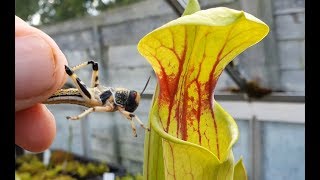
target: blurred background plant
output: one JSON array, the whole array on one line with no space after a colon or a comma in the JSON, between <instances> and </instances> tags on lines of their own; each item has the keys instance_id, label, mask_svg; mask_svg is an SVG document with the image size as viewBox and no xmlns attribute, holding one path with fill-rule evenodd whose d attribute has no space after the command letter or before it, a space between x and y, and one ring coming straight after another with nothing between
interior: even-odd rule
<instances>
[{"instance_id":1,"label":"blurred background plant","mask_svg":"<svg viewBox=\"0 0 320 180\"><path fill-rule=\"evenodd\" d=\"M85 0L81 1L77 0L69 0L65 1L61 0L16 0L16 8L15 12L17 16L27 21L31 24L37 26L37 25L52 24L58 22L64 21L69 19L82 17L87 15L91 15L93 16L98 14L102 11L112 8L130 4L130 3L139 1L141 0Z\"/></svg>"},{"instance_id":2,"label":"blurred background plant","mask_svg":"<svg viewBox=\"0 0 320 180\"><path fill-rule=\"evenodd\" d=\"M110 170L106 163L97 163L89 162L87 163L74 159L73 154L63 151L55 150L57 151L53 151L48 165L45 165L41 159L35 154L25 154L20 156L16 158L16 175L22 180L44 180L48 179L55 180L67 180L84 179L88 179L91 177L102 176L104 172L109 172Z\"/></svg>"},{"instance_id":3,"label":"blurred background plant","mask_svg":"<svg viewBox=\"0 0 320 180\"><path fill-rule=\"evenodd\" d=\"M82 180L103 180L103 174L113 171L106 163L100 162L85 162L82 160L80 160L71 153L65 151L59 150L53 151L48 165L44 164L40 157L36 154L26 154L19 156L16 160L16 173L15 171L16 180ZM129 173L119 174L115 175L115 180L142 180L143 176L139 173L135 174Z\"/></svg>"}]
</instances>

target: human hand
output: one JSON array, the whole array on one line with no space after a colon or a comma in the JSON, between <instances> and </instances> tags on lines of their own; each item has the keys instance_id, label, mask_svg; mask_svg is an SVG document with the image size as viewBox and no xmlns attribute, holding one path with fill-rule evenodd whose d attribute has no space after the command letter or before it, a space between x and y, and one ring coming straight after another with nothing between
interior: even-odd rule
<instances>
[{"instance_id":1,"label":"human hand","mask_svg":"<svg viewBox=\"0 0 320 180\"><path fill-rule=\"evenodd\" d=\"M30 26L16 15L15 20L15 143L19 146L31 152L39 152L43 151L49 147L53 141L56 133L55 120L50 111L41 103L45 100L57 90L63 86L66 81L67 77L63 66L68 64L64 55L52 38L40 30Z\"/></svg>"}]
</instances>

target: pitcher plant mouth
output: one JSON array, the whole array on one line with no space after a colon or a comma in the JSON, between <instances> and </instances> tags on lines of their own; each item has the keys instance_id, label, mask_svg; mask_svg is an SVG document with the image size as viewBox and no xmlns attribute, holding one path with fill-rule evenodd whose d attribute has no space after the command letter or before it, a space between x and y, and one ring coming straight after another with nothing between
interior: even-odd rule
<instances>
[{"instance_id":1,"label":"pitcher plant mouth","mask_svg":"<svg viewBox=\"0 0 320 180\"><path fill-rule=\"evenodd\" d=\"M269 32L268 26L260 20L245 12L223 7L200 10L189 15L185 15L158 28L143 37L138 44L138 51L151 65L156 74L158 81L149 117L151 132L146 135L145 144L144 175L146 179L190 179L205 179L233 177L235 164L233 158L232 147L237 140L239 135L237 124L234 120L214 99L214 90L219 77L228 63L232 61L235 57L248 48L262 40ZM240 165L244 164L239 161Z\"/></svg>"}]
</instances>

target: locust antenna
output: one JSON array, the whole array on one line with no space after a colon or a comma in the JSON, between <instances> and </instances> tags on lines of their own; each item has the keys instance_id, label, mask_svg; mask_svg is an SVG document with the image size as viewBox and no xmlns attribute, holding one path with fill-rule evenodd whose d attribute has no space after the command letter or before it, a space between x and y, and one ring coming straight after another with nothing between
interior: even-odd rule
<instances>
[{"instance_id":1,"label":"locust antenna","mask_svg":"<svg viewBox=\"0 0 320 180\"><path fill-rule=\"evenodd\" d=\"M151 76L149 76L149 77L145 85L145 86L140 94L141 96L143 94L150 80Z\"/></svg>"}]
</instances>

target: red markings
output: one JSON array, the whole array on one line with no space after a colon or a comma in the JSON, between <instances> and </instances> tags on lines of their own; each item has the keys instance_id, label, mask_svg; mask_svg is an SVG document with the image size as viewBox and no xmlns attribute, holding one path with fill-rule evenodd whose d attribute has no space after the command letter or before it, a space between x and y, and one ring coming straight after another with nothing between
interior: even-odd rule
<instances>
[{"instance_id":1,"label":"red markings","mask_svg":"<svg viewBox=\"0 0 320 180\"><path fill-rule=\"evenodd\" d=\"M218 125L214 117L213 106L213 91L216 85L218 77L216 70L217 67L221 61L221 57L226 44L224 44L216 58L210 73L208 82L202 83L199 82L199 78L201 69L199 71L195 80L192 81L188 81L189 75L196 69L183 63L188 63L188 60L185 60L186 57L187 47L185 47L180 59L174 48L170 48L175 55L179 63L177 73L170 76L166 74L165 68L161 62L165 61L165 59L157 59L161 69L158 77L160 85L159 100L159 108L162 103L168 107L168 116L166 120L162 119L161 121L165 132L168 132L172 121L176 121L177 125L175 134L171 134L183 140L188 141L188 126L192 126L194 131L197 131L198 137L198 144L201 145L204 137L209 141L208 133L207 135L201 133L201 114L210 109L213 122L213 126L215 139L215 146L211 146L212 148L216 148L218 158L220 158L218 131ZM198 99L193 99L189 96L188 91L192 83L195 83L197 90ZM188 111L188 105L189 100L194 104L196 100L198 106L196 110ZM199 126L195 129L192 125L195 119ZM183 67L188 68L182 75ZM202 61L199 66L202 67ZM187 38L185 44L187 46ZM198 57L201 58L204 60L204 57ZM209 148L210 144L208 144Z\"/></svg>"}]
</instances>

